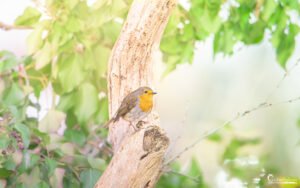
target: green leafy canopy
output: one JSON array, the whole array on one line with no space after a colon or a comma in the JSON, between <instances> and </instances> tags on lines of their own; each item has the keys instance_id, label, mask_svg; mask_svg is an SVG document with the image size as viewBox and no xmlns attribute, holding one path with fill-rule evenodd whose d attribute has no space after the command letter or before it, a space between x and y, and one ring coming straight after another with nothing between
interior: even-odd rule
<instances>
[{"instance_id":1,"label":"green leafy canopy","mask_svg":"<svg viewBox=\"0 0 300 188\"><path fill-rule=\"evenodd\" d=\"M175 69L178 64L187 62L192 63L194 54L194 46L197 41L202 41L209 37L213 36L213 48L214 54L222 53L226 55L232 55L234 46L239 42L245 45L251 45L260 43L266 35L266 31L271 34L270 41L275 49L277 60L280 66L285 67L289 58L293 54L295 47L295 38L299 32L299 25L293 23L291 13L293 10L296 17L300 14L300 3L296 1L277 0L251 1L240 0L236 1L236 5L233 5L226 1L216 0L190 0L190 8L184 8L180 4L173 13L170 19L161 42L161 49L164 54L164 59L167 65L166 74ZM229 13L228 18L224 18L225 14L220 11ZM224 7L229 7L228 10Z\"/></svg>"}]
</instances>

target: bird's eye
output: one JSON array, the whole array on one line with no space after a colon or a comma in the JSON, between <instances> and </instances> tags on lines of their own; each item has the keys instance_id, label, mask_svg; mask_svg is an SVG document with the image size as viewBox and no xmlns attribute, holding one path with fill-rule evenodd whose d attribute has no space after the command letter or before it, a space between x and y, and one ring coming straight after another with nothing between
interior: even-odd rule
<instances>
[{"instance_id":1,"label":"bird's eye","mask_svg":"<svg viewBox=\"0 0 300 188\"><path fill-rule=\"evenodd\" d=\"M148 93L147 89L145 92L144 90L144 93Z\"/></svg>"}]
</instances>

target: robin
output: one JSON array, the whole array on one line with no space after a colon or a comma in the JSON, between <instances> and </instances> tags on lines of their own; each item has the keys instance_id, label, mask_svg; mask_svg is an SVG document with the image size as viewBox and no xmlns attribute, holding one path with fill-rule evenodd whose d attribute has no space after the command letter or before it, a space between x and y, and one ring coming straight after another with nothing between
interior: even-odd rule
<instances>
[{"instance_id":1,"label":"robin","mask_svg":"<svg viewBox=\"0 0 300 188\"><path fill-rule=\"evenodd\" d=\"M134 122L139 122L143 119L148 115L149 115L152 109L153 105L153 95L158 94L151 89L152 88L146 87L141 87L128 94L123 100L115 115L110 119L106 125L109 126L111 122L115 122L122 118L127 121L129 121L131 126L136 130L136 128L131 124Z\"/></svg>"}]
</instances>

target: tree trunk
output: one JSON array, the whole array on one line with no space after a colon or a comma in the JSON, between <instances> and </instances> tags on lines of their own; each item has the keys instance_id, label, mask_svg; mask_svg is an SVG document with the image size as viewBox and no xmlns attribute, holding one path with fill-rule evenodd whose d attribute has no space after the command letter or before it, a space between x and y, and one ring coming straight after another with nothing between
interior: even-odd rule
<instances>
[{"instance_id":1,"label":"tree trunk","mask_svg":"<svg viewBox=\"0 0 300 188\"><path fill-rule=\"evenodd\" d=\"M108 76L108 86L110 117L114 114L119 106L123 98L130 92L141 86L149 86L153 89L153 52L159 49L160 40L172 9L176 4L176 0L134 0L119 37L114 47L109 61ZM135 188L154 187L160 175L160 171L164 155L169 143L169 139L161 129L154 122L154 118L150 116L146 125L140 130L135 132L124 119L109 126L109 139L113 147L114 155L109 165L94 187L99 188Z\"/></svg>"}]
</instances>

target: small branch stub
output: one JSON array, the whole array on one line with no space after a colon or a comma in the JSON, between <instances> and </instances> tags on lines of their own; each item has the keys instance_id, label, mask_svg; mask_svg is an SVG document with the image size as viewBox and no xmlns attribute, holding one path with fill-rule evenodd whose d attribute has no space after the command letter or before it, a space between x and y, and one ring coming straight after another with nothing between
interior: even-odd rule
<instances>
[{"instance_id":1,"label":"small branch stub","mask_svg":"<svg viewBox=\"0 0 300 188\"><path fill-rule=\"evenodd\" d=\"M126 139L119 150L115 154L112 160L104 173L98 182L95 187L110 187L112 188L117 187L126 188L135 187L139 188L150 187L154 187L160 174L160 170L163 158L166 150L169 144L169 140L159 127L155 126L150 126L149 128L136 133Z\"/></svg>"}]
</instances>

